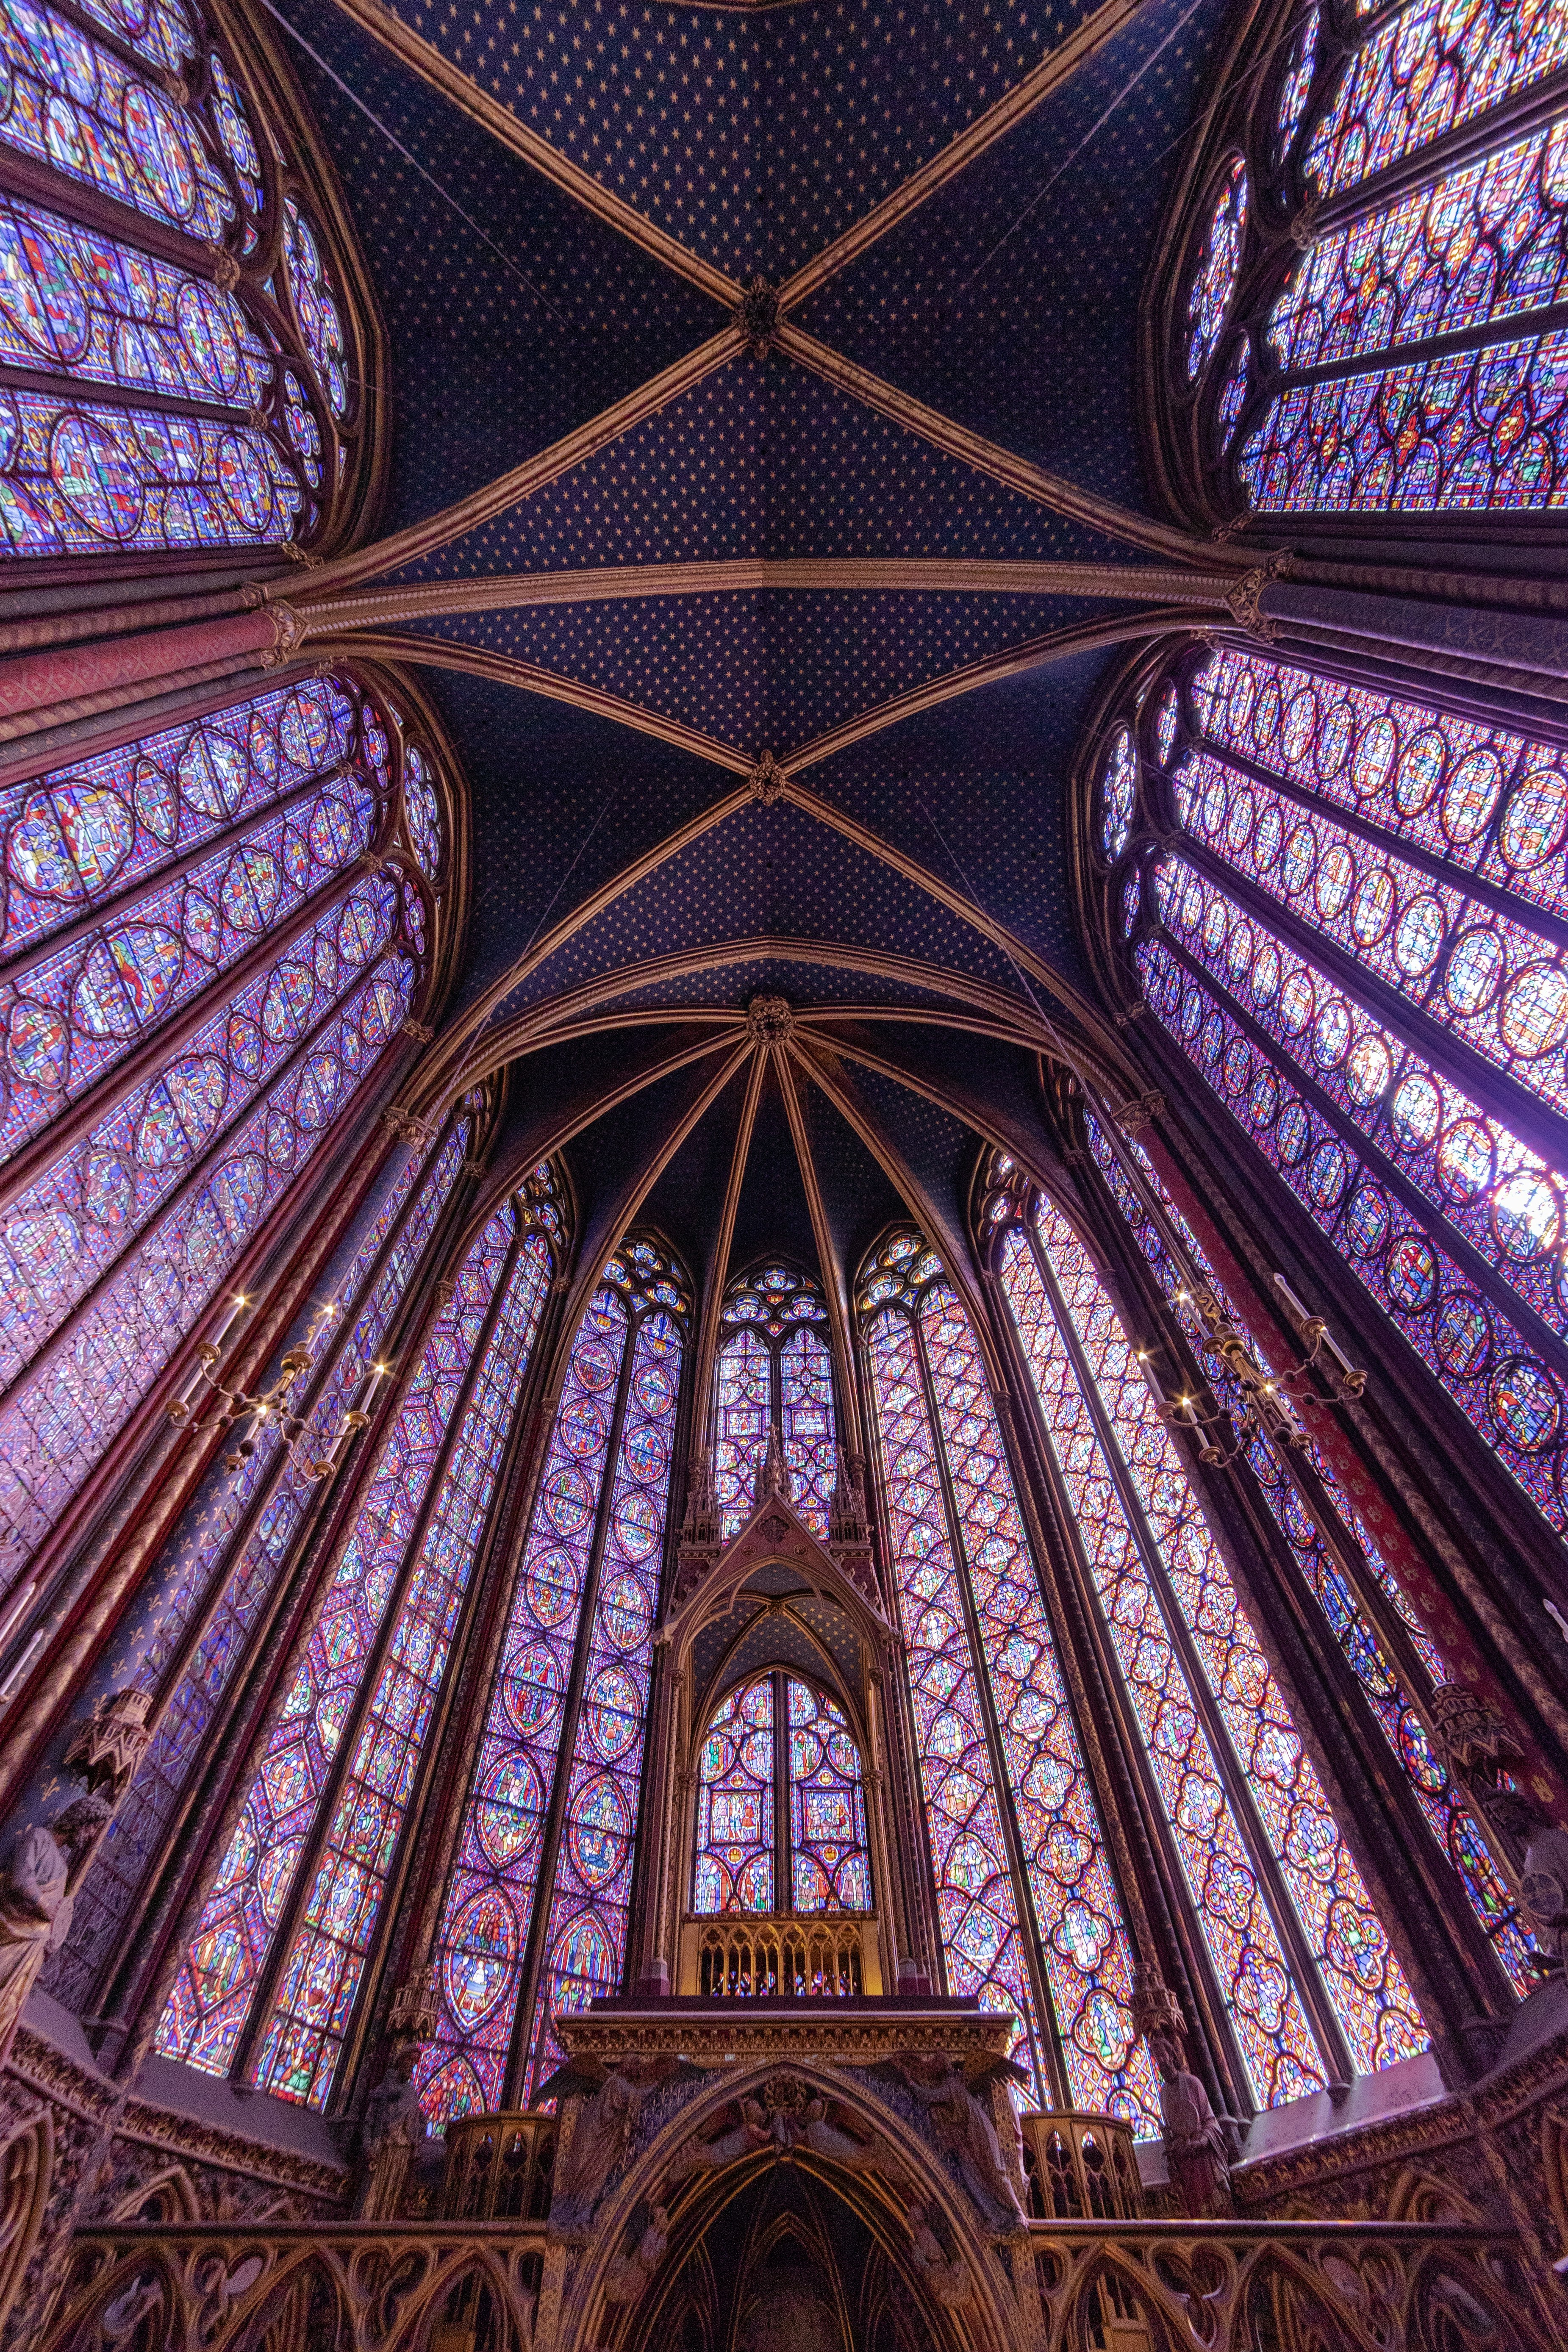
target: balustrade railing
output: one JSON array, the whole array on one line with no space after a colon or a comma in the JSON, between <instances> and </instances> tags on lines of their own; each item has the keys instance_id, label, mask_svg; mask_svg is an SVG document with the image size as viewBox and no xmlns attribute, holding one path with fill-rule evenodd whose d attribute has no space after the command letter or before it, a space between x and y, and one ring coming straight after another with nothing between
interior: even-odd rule
<instances>
[{"instance_id":1,"label":"balustrade railing","mask_svg":"<svg viewBox=\"0 0 1568 2352\"><path fill-rule=\"evenodd\" d=\"M678 1990L711 1999L773 1997L841 1998L882 1992L876 1918L871 1915L798 1916L737 1915L720 1917L688 1917L682 1924Z\"/></svg>"},{"instance_id":2,"label":"balustrade railing","mask_svg":"<svg viewBox=\"0 0 1568 2352\"><path fill-rule=\"evenodd\" d=\"M451 2221L488 2221L493 2220L544 2221L551 2202L556 2124L554 2114L520 2111L465 2116L446 2126L447 2159L439 2197L440 2218Z\"/></svg>"},{"instance_id":3,"label":"balustrade railing","mask_svg":"<svg viewBox=\"0 0 1568 2352\"><path fill-rule=\"evenodd\" d=\"M342 2224L125 2224L78 2233L67 2284L47 2336L47 2352L479 2352L479 2347L529 2347L546 2249L542 2222L452 2223L393 2221Z\"/></svg>"},{"instance_id":4,"label":"balustrade railing","mask_svg":"<svg viewBox=\"0 0 1568 2352\"><path fill-rule=\"evenodd\" d=\"M1510 2231L1430 2222L1035 2221L1028 2229L1043 2314L1042 2352L1536 2352L1565 2341L1559 2289L1547 2274L1528 2269ZM162 2223L110 2225L79 2233L67 2284L40 2352L163 2352L174 2346L218 2352L331 2347L333 2352L482 2352L531 2346L547 2239L539 2220L280 2225ZM578 2346L563 2305L561 2340ZM910 2265L910 2296L920 2297L919 2274Z\"/></svg>"},{"instance_id":5,"label":"balustrade railing","mask_svg":"<svg viewBox=\"0 0 1568 2352\"><path fill-rule=\"evenodd\" d=\"M1512 2233L1479 2226L1341 2221L1035 2221L1030 2230L1044 2317L1044 2352L1540 2352L1568 2340L1568 2307L1550 2275L1526 2268Z\"/></svg>"},{"instance_id":6,"label":"balustrade railing","mask_svg":"<svg viewBox=\"0 0 1568 2352\"><path fill-rule=\"evenodd\" d=\"M1026 2113L1019 2118L1024 2139L1029 2209L1036 2219L1049 2221L1141 2219L1146 2208L1131 2125L1118 2117L1085 2111L1063 2111L1055 2113Z\"/></svg>"}]
</instances>

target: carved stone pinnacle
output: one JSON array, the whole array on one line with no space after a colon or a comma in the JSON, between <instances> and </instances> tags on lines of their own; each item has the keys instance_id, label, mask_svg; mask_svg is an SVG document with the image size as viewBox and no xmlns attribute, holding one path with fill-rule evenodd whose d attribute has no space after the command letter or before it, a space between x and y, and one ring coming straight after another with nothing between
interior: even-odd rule
<instances>
[{"instance_id":1,"label":"carved stone pinnacle","mask_svg":"<svg viewBox=\"0 0 1568 2352\"><path fill-rule=\"evenodd\" d=\"M428 1964L399 1987L393 1999L388 2021L390 2034L395 2042L426 2044L433 2038L440 2019L436 1997L434 1964Z\"/></svg>"},{"instance_id":2,"label":"carved stone pinnacle","mask_svg":"<svg viewBox=\"0 0 1568 2352\"><path fill-rule=\"evenodd\" d=\"M781 996L759 995L751 1000L747 1008L747 1025L750 1035L760 1044L779 1045L787 1041L793 1034L795 1020L793 1010L787 1000Z\"/></svg>"},{"instance_id":3,"label":"carved stone pinnacle","mask_svg":"<svg viewBox=\"0 0 1568 2352\"><path fill-rule=\"evenodd\" d=\"M785 788L787 778L770 750L763 750L758 762L747 778L748 788L755 798L765 807L771 807L780 799Z\"/></svg>"},{"instance_id":4,"label":"carved stone pinnacle","mask_svg":"<svg viewBox=\"0 0 1568 2352\"><path fill-rule=\"evenodd\" d=\"M1464 1774L1482 1765L1495 1768L1521 1757L1523 1751L1489 1705L1478 1693L1460 1684L1446 1683L1435 1685L1431 1696L1434 1738L1442 1759Z\"/></svg>"},{"instance_id":5,"label":"carved stone pinnacle","mask_svg":"<svg viewBox=\"0 0 1568 2352\"><path fill-rule=\"evenodd\" d=\"M778 290L760 274L755 274L748 282L734 313L735 324L745 338L748 352L753 358L764 358L775 341L780 320Z\"/></svg>"},{"instance_id":6,"label":"carved stone pinnacle","mask_svg":"<svg viewBox=\"0 0 1568 2352\"><path fill-rule=\"evenodd\" d=\"M131 1780L152 1736L145 1726L152 1697L148 1692L132 1687L120 1690L97 1706L90 1716L77 1726L61 1759L66 1770L84 1784L89 1793L116 1802Z\"/></svg>"},{"instance_id":7,"label":"carved stone pinnacle","mask_svg":"<svg viewBox=\"0 0 1568 2352\"><path fill-rule=\"evenodd\" d=\"M1134 1964L1131 2019L1134 2032L1146 2036L1159 2032L1184 2040L1185 2020L1176 1994L1165 1985L1156 1967Z\"/></svg>"}]
</instances>

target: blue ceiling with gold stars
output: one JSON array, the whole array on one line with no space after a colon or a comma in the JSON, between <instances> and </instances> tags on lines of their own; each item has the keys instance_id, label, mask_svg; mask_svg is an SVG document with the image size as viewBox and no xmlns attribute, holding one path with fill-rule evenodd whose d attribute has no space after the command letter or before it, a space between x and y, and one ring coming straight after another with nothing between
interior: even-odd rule
<instances>
[{"instance_id":1,"label":"blue ceiling with gold stars","mask_svg":"<svg viewBox=\"0 0 1568 2352\"><path fill-rule=\"evenodd\" d=\"M590 1251L629 1217L656 1224L700 1278L731 1192L735 1266L765 1249L848 1274L890 1217L916 1214L954 1246L978 1149L1040 1138L1040 1053L1090 1014L1069 899L1067 787L1087 711L1157 596L1130 568L1215 560L1194 541L1152 555L1140 430L1137 312L1173 183L1226 55L1227 0L809 0L678 7L652 0L267 0L334 163L385 331L391 463L373 539L443 519L413 561L398 549L359 576L416 593L379 642L416 667L455 749L471 832L472 900L461 971L432 1061L445 1085L506 1069L505 1165L559 1150L577 1191ZM965 565L1076 566L1075 576L967 577ZM485 609L453 609L458 583L510 581ZM487 484L533 460L521 493L486 499ZM747 1023L756 999L786 1004L785 1027Z\"/></svg>"}]
</instances>

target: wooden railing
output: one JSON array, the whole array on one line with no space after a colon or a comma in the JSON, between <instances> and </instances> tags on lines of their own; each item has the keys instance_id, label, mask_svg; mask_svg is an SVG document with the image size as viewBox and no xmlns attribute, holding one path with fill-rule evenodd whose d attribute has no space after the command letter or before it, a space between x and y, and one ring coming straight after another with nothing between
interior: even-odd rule
<instances>
[{"instance_id":1,"label":"wooden railing","mask_svg":"<svg viewBox=\"0 0 1568 2352\"><path fill-rule=\"evenodd\" d=\"M1018 2344L1051 2352L1541 2352L1565 2340L1559 2290L1547 2274L1526 2272L1510 2232L1430 2222L1036 2221L1028 2229L1045 2326L1019 2314ZM538 2221L456 2223L113 2225L79 2234L69 2278L42 2352L455 2352L531 2347L546 2241ZM584 2352L568 2298L556 2336L563 2352ZM949 2315L962 2341L978 2298L965 2291Z\"/></svg>"},{"instance_id":2,"label":"wooden railing","mask_svg":"<svg viewBox=\"0 0 1568 2352\"><path fill-rule=\"evenodd\" d=\"M801 1916L736 1915L715 1917L689 1916L682 1922L678 1990L711 1999L773 1997L839 1998L883 1991L876 1917L872 1915Z\"/></svg>"}]
</instances>

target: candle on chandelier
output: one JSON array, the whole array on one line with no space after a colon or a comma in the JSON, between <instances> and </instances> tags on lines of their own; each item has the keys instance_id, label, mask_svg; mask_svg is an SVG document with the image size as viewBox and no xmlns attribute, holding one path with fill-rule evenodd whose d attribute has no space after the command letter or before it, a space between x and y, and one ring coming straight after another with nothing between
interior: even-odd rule
<instances>
[{"instance_id":1,"label":"candle on chandelier","mask_svg":"<svg viewBox=\"0 0 1568 2352\"><path fill-rule=\"evenodd\" d=\"M1298 1324L1303 1325L1313 1319L1303 1303L1289 1284L1282 1273L1276 1271L1274 1277L1275 1286L1281 1296L1288 1308Z\"/></svg>"}]
</instances>

